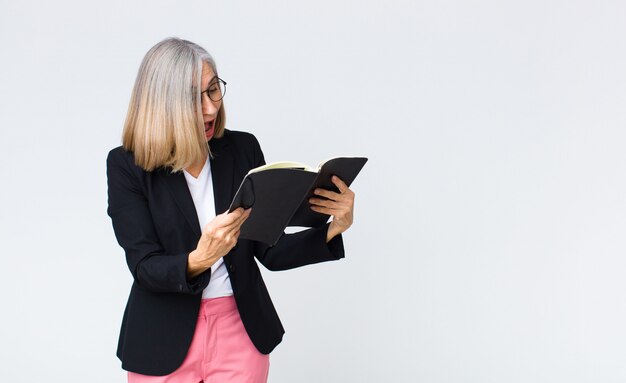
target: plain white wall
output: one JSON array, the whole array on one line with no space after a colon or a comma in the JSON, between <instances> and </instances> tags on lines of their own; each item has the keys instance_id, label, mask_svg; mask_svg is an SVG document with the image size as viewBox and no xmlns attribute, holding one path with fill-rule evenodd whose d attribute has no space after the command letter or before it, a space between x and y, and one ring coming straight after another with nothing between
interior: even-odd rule
<instances>
[{"instance_id":1,"label":"plain white wall","mask_svg":"<svg viewBox=\"0 0 626 383\"><path fill-rule=\"evenodd\" d=\"M130 92L141 58L150 47L168 35L196 41L212 53L227 84L228 128L252 132L259 138L268 161L295 160L312 164L335 155L364 155L371 159L353 185L357 196L354 226L344 235L347 259L281 273L263 272L288 334L271 357L270 382L622 382L626 380L626 277L626 156L623 151L626 140L626 3L622 1L292 1L239 2L231 1L5 1L0 2L0 174L1 298L0 353L2 382L122 382L125 378L115 354L119 326L131 279L106 213L105 157L109 149L118 145Z\"/></svg>"}]
</instances>

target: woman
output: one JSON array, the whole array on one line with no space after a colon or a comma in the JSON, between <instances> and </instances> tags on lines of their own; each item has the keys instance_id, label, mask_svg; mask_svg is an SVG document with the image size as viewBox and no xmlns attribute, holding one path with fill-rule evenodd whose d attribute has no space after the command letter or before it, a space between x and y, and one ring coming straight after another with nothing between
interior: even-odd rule
<instances>
[{"instance_id":1,"label":"woman","mask_svg":"<svg viewBox=\"0 0 626 383\"><path fill-rule=\"evenodd\" d=\"M249 169L266 164L257 139L249 133L226 130L223 97L226 83L218 77L215 62L203 48L188 41L171 38L156 44L143 58L132 94L123 134L123 145L112 150L107 157L108 210L118 242L125 252L127 262L134 279L122 323L117 352L130 382L267 382L269 354L280 342L284 331L261 277L255 258L270 270L282 270L345 257L341 233L352 225L354 194L339 178L333 180L339 191L321 190L315 191L321 198L311 198L311 210L334 216L324 227L283 235L273 248L255 241L238 240L239 229L251 212L240 209L228 214L227 209L236 189Z\"/></svg>"}]
</instances>

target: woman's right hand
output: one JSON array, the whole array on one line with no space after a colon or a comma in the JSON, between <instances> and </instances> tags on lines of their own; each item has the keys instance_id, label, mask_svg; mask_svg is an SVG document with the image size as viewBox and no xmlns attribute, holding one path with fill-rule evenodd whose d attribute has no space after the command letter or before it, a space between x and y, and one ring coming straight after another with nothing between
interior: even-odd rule
<instances>
[{"instance_id":1,"label":"woman's right hand","mask_svg":"<svg viewBox=\"0 0 626 383\"><path fill-rule=\"evenodd\" d=\"M201 237L195 250L189 254L187 269L187 274L189 278L195 277L208 269L231 250L236 245L240 232L240 227L250 215L251 209L238 208L231 213L226 212L217 216L204 227Z\"/></svg>"}]
</instances>

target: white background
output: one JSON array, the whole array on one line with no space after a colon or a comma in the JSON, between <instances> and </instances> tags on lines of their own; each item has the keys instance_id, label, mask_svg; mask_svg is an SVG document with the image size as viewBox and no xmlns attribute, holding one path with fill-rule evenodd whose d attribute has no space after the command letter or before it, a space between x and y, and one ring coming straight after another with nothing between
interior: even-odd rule
<instances>
[{"instance_id":1,"label":"white background","mask_svg":"<svg viewBox=\"0 0 626 383\"><path fill-rule=\"evenodd\" d=\"M626 380L626 235L626 1L277 1L249 2L227 1L1 1L0 6L0 201L1 271L0 382L122 382L126 379L114 352L131 278L107 216L105 161L108 150L118 145L131 89L142 57L152 45L169 36L183 37L204 46L216 59L220 76L229 83L225 101L229 129L253 132L261 142L267 161L292 160L313 164L336 155L362 155L371 159L352 186L357 195L354 226L344 235L347 259L281 273L263 272L288 334L271 357L270 382L622 382Z\"/></svg>"}]
</instances>

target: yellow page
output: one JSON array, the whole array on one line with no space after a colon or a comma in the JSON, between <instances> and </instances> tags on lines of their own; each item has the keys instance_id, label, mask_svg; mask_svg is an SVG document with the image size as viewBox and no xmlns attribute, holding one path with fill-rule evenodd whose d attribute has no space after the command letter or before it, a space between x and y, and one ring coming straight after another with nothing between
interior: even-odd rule
<instances>
[{"instance_id":1,"label":"yellow page","mask_svg":"<svg viewBox=\"0 0 626 383\"><path fill-rule=\"evenodd\" d=\"M291 162L283 161L281 162L276 162L264 165L250 170L248 174L270 169L285 169L296 168L311 172L317 172L316 169L312 168L308 165L296 162Z\"/></svg>"}]
</instances>

